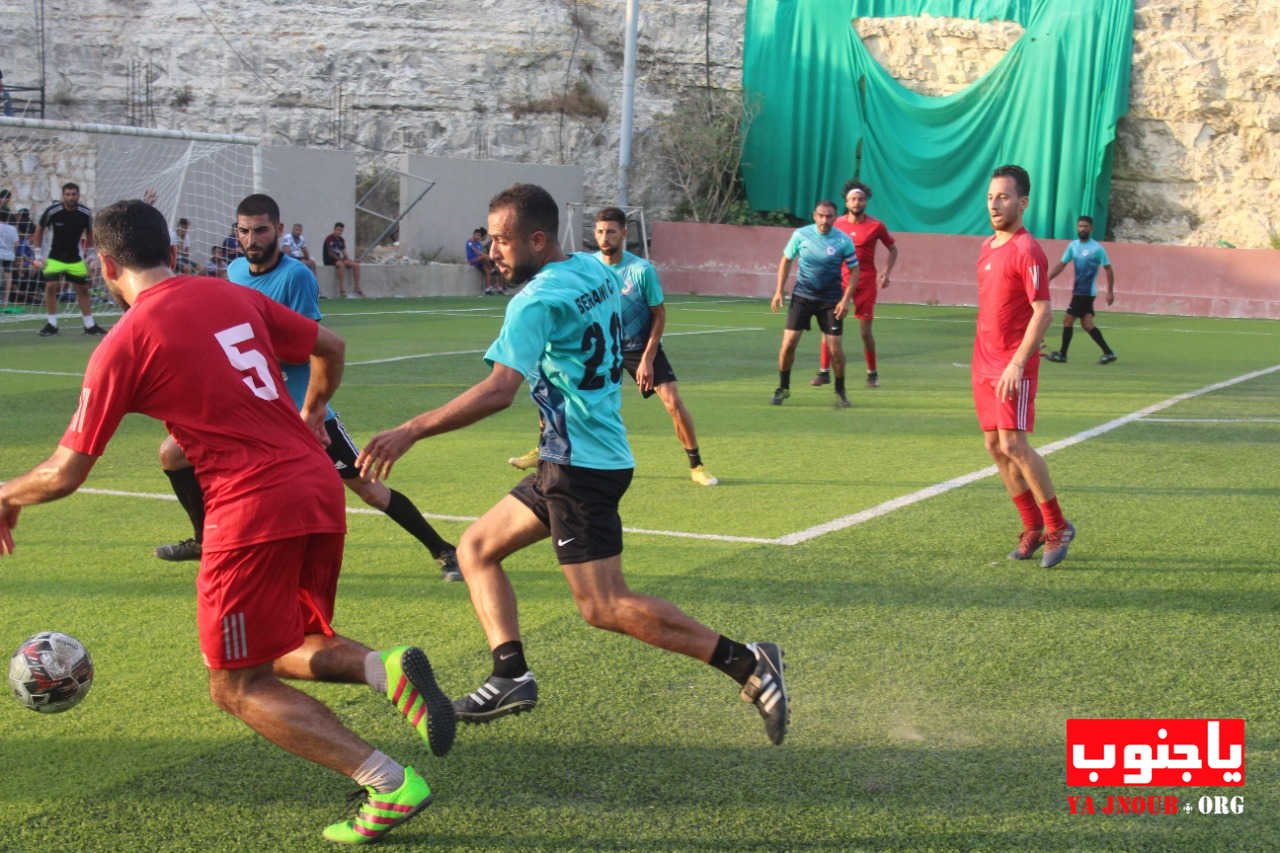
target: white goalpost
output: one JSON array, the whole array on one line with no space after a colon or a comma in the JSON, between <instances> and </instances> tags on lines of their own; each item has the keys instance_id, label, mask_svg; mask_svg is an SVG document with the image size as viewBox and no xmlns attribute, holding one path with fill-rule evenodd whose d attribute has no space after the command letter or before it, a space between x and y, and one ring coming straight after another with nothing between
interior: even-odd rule
<instances>
[{"instance_id":1,"label":"white goalpost","mask_svg":"<svg viewBox=\"0 0 1280 853\"><path fill-rule=\"evenodd\" d=\"M70 181L80 186L82 202L94 210L125 198L140 198L154 190L156 207L164 214L175 237L181 219L187 220L186 234L177 241L187 247L182 270L218 275L227 258L221 256L222 241L230 235L236 206L244 196L262 187L262 157L258 139L246 136L47 120L0 117L0 187L11 191L9 206L20 232L30 233L44 210L61 199L61 186ZM9 301L0 307L8 318L43 313L43 281L20 257L15 263ZM95 314L117 311L98 280L93 289ZM58 303L64 312L76 312L74 301L65 292ZM24 222L19 211L28 211Z\"/></svg>"}]
</instances>

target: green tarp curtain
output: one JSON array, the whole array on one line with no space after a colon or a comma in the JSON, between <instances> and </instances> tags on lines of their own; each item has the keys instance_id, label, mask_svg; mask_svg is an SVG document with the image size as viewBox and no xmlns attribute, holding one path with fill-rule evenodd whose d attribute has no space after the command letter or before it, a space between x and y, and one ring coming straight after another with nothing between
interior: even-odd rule
<instances>
[{"instance_id":1,"label":"green tarp curtain","mask_svg":"<svg viewBox=\"0 0 1280 853\"><path fill-rule=\"evenodd\" d=\"M749 0L745 33L743 85L748 103L758 110L745 143L743 172L751 207L757 210L786 210L807 219L817 198L838 199L844 182L855 175L874 189L871 212L895 231L978 234L990 231L984 205L990 170L1010 161L1026 167L1033 180L1027 227L1040 237L1072 238L1077 215L1092 214L1102 233L1109 203L1112 148L1117 120L1128 110L1134 0ZM917 94L898 83L871 56L852 25L858 17L922 16L1016 21L1024 33L994 66L963 91L940 98Z\"/></svg>"}]
</instances>

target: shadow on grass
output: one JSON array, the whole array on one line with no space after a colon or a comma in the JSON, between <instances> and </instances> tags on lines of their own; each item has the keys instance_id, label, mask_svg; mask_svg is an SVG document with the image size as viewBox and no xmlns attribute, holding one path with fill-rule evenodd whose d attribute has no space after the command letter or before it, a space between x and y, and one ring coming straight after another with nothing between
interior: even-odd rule
<instances>
[{"instance_id":1,"label":"shadow on grass","mask_svg":"<svg viewBox=\"0 0 1280 853\"><path fill-rule=\"evenodd\" d=\"M384 845L487 850L742 850L936 848L1040 849L1123 848L1246 849L1271 820L1260 807L1227 822L1165 815L1068 816L1061 746L997 748L878 747L780 748L565 742L511 742L507 735L519 729L506 722L503 735L465 733L454 754L442 762L416 757L437 792L432 808L388 837ZM117 786L51 801L33 798L7 805L0 849L138 849L324 849L320 828L343 815L342 797L351 784L248 736L214 752L185 757ZM17 744L11 768L40 768L39 750Z\"/></svg>"}]
</instances>

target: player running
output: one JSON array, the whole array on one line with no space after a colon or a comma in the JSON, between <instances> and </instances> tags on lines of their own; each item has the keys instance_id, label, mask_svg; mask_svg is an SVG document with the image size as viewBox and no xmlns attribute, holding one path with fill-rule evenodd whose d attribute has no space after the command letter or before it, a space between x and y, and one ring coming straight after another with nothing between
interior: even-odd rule
<instances>
[{"instance_id":1,"label":"player running","mask_svg":"<svg viewBox=\"0 0 1280 853\"><path fill-rule=\"evenodd\" d=\"M242 200L237 209L236 236L243 254L228 265L228 280L257 290L289 308L318 322L322 317L318 303L318 286L314 275L303 263L285 254L279 246L283 230L277 203L269 195L253 194ZM444 581L462 581L454 546L443 539L406 495L360 477L355 462L359 452L337 413L327 407L325 425L328 438L327 452L345 485L369 505L385 513L426 547L440 566ZM154 549L157 557L168 560L199 559L204 521L203 495L179 444L169 437L160 446L161 465L192 522L194 538ZM306 364L281 364L290 397L296 402L305 399L309 375Z\"/></svg>"},{"instance_id":2,"label":"player running","mask_svg":"<svg viewBox=\"0 0 1280 853\"><path fill-rule=\"evenodd\" d=\"M611 270L585 254L564 255L558 243L558 208L551 195L539 186L517 183L490 201L488 222L494 262L507 284L526 286L509 302L499 336L484 355L492 370L488 377L447 403L372 438L360 456L361 471L382 479L417 440L462 428L509 406L526 380L543 421L538 471L523 480L464 533L458 551L474 607L492 651L492 674L472 693L454 701L461 720L478 724L536 706L538 686L527 664L519 632L515 594L501 562L521 549L549 537L580 614L592 626L629 635L648 644L693 657L723 671L742 687L741 696L759 709L770 741L780 745L786 733L790 711L782 673L782 651L775 643L740 644L695 621L668 601L631 591L622 573L622 525L617 507L632 478L634 462L621 417L622 335L620 280Z\"/></svg>"},{"instance_id":3,"label":"player running","mask_svg":"<svg viewBox=\"0 0 1280 853\"><path fill-rule=\"evenodd\" d=\"M95 222L104 279L113 296L128 309L90 358L76 410L54 454L35 469L0 486L0 553L11 553L20 508L70 495L82 485L126 413L137 411L163 421L191 456L207 498L208 535L196 584L198 634L214 703L281 748L353 778L365 791L357 817L328 826L324 838L343 843L364 843L378 838L425 807L432 797L428 782L349 731L325 705L280 678L368 684L386 695L439 756L449 751L457 721L450 701L437 686L425 653L411 646L376 652L334 632L331 626L345 538L343 489L321 446L326 404L342 377L345 343L336 334L252 290L213 279L173 275L174 252L163 216L151 205L135 200L115 203L99 213ZM279 361L297 364L310 360L311 379L300 413L285 392Z\"/></svg>"}]
</instances>

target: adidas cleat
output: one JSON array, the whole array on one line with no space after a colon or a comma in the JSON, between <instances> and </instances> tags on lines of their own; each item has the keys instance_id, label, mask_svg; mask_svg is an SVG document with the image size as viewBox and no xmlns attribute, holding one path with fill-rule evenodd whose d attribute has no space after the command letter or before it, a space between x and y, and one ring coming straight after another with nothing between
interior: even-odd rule
<instances>
[{"instance_id":1,"label":"adidas cleat","mask_svg":"<svg viewBox=\"0 0 1280 853\"><path fill-rule=\"evenodd\" d=\"M777 644L769 642L747 644L757 658L756 668L742 688L740 695L743 700L754 704L764 720L767 736L774 745L780 745L784 740L790 720L789 703L783 680L783 652Z\"/></svg>"},{"instance_id":2,"label":"adidas cleat","mask_svg":"<svg viewBox=\"0 0 1280 853\"><path fill-rule=\"evenodd\" d=\"M1046 534L1041 563L1042 568L1054 568L1066 558L1069 546L1076 536L1076 530L1072 522L1068 522L1066 527Z\"/></svg>"},{"instance_id":3,"label":"adidas cleat","mask_svg":"<svg viewBox=\"0 0 1280 853\"><path fill-rule=\"evenodd\" d=\"M366 787L358 790L351 799L361 802L354 819L331 824L323 832L323 837L330 842L349 844L366 844L376 842L392 829L406 822L431 803L432 794L427 782L410 767L404 767L405 781L397 791L380 793Z\"/></svg>"},{"instance_id":4,"label":"adidas cleat","mask_svg":"<svg viewBox=\"0 0 1280 853\"><path fill-rule=\"evenodd\" d=\"M435 756L443 756L449 752L455 738L457 718L452 704L447 696L438 686L426 654L419 647L401 646L380 653L387 678L387 698L411 724Z\"/></svg>"},{"instance_id":5,"label":"adidas cleat","mask_svg":"<svg viewBox=\"0 0 1280 853\"><path fill-rule=\"evenodd\" d=\"M492 675L476 690L470 694L454 701L453 706L458 718L467 723L485 723L509 714L516 714L531 710L536 706L538 694L536 681L531 671L516 678L506 678Z\"/></svg>"},{"instance_id":6,"label":"adidas cleat","mask_svg":"<svg viewBox=\"0 0 1280 853\"><path fill-rule=\"evenodd\" d=\"M1020 536L1017 546L1007 555L1010 560L1030 560L1045 542L1045 537L1042 529L1037 528L1032 530L1024 530Z\"/></svg>"}]
</instances>

